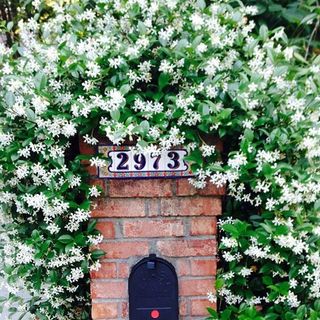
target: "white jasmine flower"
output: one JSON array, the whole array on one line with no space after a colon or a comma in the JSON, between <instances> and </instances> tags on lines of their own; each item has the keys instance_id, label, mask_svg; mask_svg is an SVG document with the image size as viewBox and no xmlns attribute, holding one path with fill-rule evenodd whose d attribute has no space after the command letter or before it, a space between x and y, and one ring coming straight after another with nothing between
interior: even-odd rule
<instances>
[{"instance_id":1,"label":"white jasmine flower","mask_svg":"<svg viewBox=\"0 0 320 320\"><path fill-rule=\"evenodd\" d=\"M209 302L214 303L218 302L217 301L217 298L215 294L213 292L209 292L207 293L207 297L209 301Z\"/></svg>"},{"instance_id":2,"label":"white jasmine flower","mask_svg":"<svg viewBox=\"0 0 320 320\"><path fill-rule=\"evenodd\" d=\"M288 61L290 61L293 57L294 53L294 49L291 47L287 47L286 49L285 47L284 53L283 51L285 59Z\"/></svg>"},{"instance_id":3,"label":"white jasmine flower","mask_svg":"<svg viewBox=\"0 0 320 320\"><path fill-rule=\"evenodd\" d=\"M77 268L75 268L71 269L71 274L66 277L67 281L71 282L75 282L84 277L84 274L81 268L79 267Z\"/></svg>"},{"instance_id":4,"label":"white jasmine flower","mask_svg":"<svg viewBox=\"0 0 320 320\"><path fill-rule=\"evenodd\" d=\"M97 197L101 195L101 190L100 192L96 186L92 186L89 190L89 196L92 197Z\"/></svg>"},{"instance_id":5,"label":"white jasmine flower","mask_svg":"<svg viewBox=\"0 0 320 320\"><path fill-rule=\"evenodd\" d=\"M159 70L161 72L167 73L169 74L173 74L174 70L174 65L172 64L167 60L163 60L160 65Z\"/></svg>"},{"instance_id":6,"label":"white jasmine flower","mask_svg":"<svg viewBox=\"0 0 320 320\"><path fill-rule=\"evenodd\" d=\"M200 30L204 24L204 20L202 16L198 13L194 13L194 15L193 13L190 19L193 26L195 30Z\"/></svg>"},{"instance_id":7,"label":"white jasmine flower","mask_svg":"<svg viewBox=\"0 0 320 320\"><path fill-rule=\"evenodd\" d=\"M200 43L197 47L196 49L197 53L201 54L207 51L207 47L208 48L206 44L202 43Z\"/></svg>"},{"instance_id":8,"label":"white jasmine flower","mask_svg":"<svg viewBox=\"0 0 320 320\"><path fill-rule=\"evenodd\" d=\"M215 152L215 146L211 145L202 145L200 148L200 149L202 153L203 157L208 157L214 154Z\"/></svg>"}]
</instances>

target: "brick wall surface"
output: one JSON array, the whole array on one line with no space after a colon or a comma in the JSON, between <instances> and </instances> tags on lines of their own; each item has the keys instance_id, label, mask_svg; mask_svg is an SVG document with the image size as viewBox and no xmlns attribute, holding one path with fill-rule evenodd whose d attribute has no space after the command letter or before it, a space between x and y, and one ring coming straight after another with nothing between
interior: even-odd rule
<instances>
[{"instance_id":1,"label":"brick wall surface","mask_svg":"<svg viewBox=\"0 0 320 320\"><path fill-rule=\"evenodd\" d=\"M203 319L207 314L206 307L214 307L207 299L207 292L213 290L217 264L216 255L217 251L216 234L216 217L221 214L221 197L226 191L222 188L217 188L211 185L202 190L195 190L186 179L111 180L101 180L96 178L96 168L88 167L91 177L91 183L101 186L105 195L97 200L91 215L98 220L97 227L104 236L104 241L98 246L107 252L102 262L101 270L91 273L92 316L93 320L114 319L129 319L128 312L128 279L131 267L144 257L152 253L169 261L175 266L178 277L180 306L180 319L187 320ZM85 154L93 153L94 149L81 143L80 148L81 152Z\"/></svg>"}]
</instances>

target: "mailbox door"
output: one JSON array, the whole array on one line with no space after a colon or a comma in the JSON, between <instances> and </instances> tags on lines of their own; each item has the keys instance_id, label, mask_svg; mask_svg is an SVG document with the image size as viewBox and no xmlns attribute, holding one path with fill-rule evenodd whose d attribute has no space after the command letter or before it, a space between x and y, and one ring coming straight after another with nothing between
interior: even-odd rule
<instances>
[{"instance_id":1,"label":"mailbox door","mask_svg":"<svg viewBox=\"0 0 320 320\"><path fill-rule=\"evenodd\" d=\"M129 320L148 320L152 319L167 320L178 320L178 285L177 276L174 268L169 262L154 255L149 255L151 256L142 260L134 266L131 272L129 280Z\"/></svg>"}]
</instances>

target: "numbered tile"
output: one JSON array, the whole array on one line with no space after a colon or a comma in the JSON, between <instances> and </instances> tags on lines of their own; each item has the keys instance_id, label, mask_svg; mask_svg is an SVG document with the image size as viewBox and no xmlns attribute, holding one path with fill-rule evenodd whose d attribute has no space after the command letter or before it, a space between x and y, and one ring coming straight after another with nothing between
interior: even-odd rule
<instances>
[{"instance_id":1,"label":"numbered tile","mask_svg":"<svg viewBox=\"0 0 320 320\"><path fill-rule=\"evenodd\" d=\"M194 175L191 172L188 163L183 159L187 155L187 151L183 149L175 149L164 151L160 154L140 153L139 154L131 151L129 147L99 146L99 152L102 153L110 159L110 165L107 170L99 170L99 178L133 178L156 177L158 178L163 177L190 177Z\"/></svg>"}]
</instances>

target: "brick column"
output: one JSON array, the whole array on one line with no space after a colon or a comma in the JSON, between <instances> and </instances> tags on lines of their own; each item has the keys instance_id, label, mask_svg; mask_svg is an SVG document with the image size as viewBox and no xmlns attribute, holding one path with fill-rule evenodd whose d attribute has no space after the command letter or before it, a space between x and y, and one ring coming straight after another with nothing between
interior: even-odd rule
<instances>
[{"instance_id":1,"label":"brick column","mask_svg":"<svg viewBox=\"0 0 320 320\"><path fill-rule=\"evenodd\" d=\"M216 216L221 214L221 198L224 193L224 188L216 188L211 185L201 190L194 189L189 183L187 179L157 179L135 180L99 180L95 175L97 171L90 168L91 184L98 184L103 187L105 192L104 196L98 199L92 212L92 216L98 220L97 227L104 236L104 242L100 244L100 248L106 251L106 256L102 261L102 268L97 272L91 272L92 316L93 320L112 319L128 319L128 279L131 267L150 253L154 253L172 263L175 267L178 275L180 307L180 319L203 319L207 314L206 307L214 307L207 299L207 292L213 290L216 271L216 255L217 251L216 234ZM88 154L95 151L91 148L81 143L81 153Z\"/></svg>"}]
</instances>

